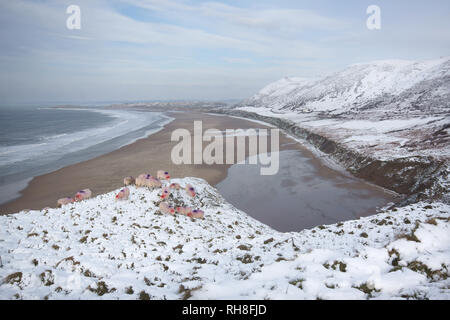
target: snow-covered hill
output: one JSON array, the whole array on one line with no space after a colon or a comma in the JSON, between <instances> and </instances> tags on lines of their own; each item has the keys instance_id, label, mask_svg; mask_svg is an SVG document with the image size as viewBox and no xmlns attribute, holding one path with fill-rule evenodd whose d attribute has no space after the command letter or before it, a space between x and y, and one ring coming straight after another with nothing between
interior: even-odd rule
<instances>
[{"instance_id":1,"label":"snow-covered hill","mask_svg":"<svg viewBox=\"0 0 450 320\"><path fill-rule=\"evenodd\" d=\"M355 112L372 109L383 110L396 113L425 113L448 112L450 97L450 57L420 62L410 61L392 60L352 65L341 71L318 80L311 80L295 78L286 78L271 84L242 104L246 106L266 107L274 111L291 110L300 112L309 111L324 111L338 114L350 111Z\"/></svg>"},{"instance_id":2,"label":"snow-covered hill","mask_svg":"<svg viewBox=\"0 0 450 320\"><path fill-rule=\"evenodd\" d=\"M176 191L170 201L204 209L205 219L193 219L178 215L173 216L161 214L158 209L158 191L132 187L130 200L114 202L115 191L89 200L64 206L63 208L24 212L0 217L0 299L223 299L354 299L413 298L450 299L450 282L448 278L450 263L450 206L442 203L420 203L380 213L374 216L299 232L280 233L257 221L230 205L210 186L203 180L194 178L172 179L183 186L188 183L193 184L199 193L196 199L187 198L184 191Z\"/></svg>"},{"instance_id":3,"label":"snow-covered hill","mask_svg":"<svg viewBox=\"0 0 450 320\"><path fill-rule=\"evenodd\" d=\"M419 198L448 196L450 157L450 57L421 62L392 60L352 65L341 71L318 80L309 80L294 78L286 78L269 85L249 99L235 105L233 109L217 111L223 113L268 122L312 146L314 151L318 149L357 176L400 193L417 196L417 192L421 189Z\"/></svg>"}]
</instances>

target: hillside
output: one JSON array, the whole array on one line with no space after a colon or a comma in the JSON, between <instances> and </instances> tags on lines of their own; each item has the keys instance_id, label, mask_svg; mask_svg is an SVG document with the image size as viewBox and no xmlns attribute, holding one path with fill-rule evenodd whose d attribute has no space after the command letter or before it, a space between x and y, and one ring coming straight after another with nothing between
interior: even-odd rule
<instances>
[{"instance_id":1,"label":"hillside","mask_svg":"<svg viewBox=\"0 0 450 320\"><path fill-rule=\"evenodd\" d=\"M407 203L427 199L439 199L450 202L449 190L450 128L450 57L433 60L417 62L411 61L380 61L369 63L352 65L341 71L317 80L308 80L297 78L286 78L268 85L252 97L236 105L231 109L223 109L215 112L266 122L276 126L312 148L311 150L337 163L356 176L399 193L407 196Z\"/></svg>"},{"instance_id":2,"label":"hillside","mask_svg":"<svg viewBox=\"0 0 450 320\"><path fill-rule=\"evenodd\" d=\"M448 113L450 97L450 57L421 62L407 61L380 61L369 63L352 65L341 71L317 80L311 80L295 78L286 78L269 85L242 104L249 106L263 106L274 111L295 111L300 112L309 111L335 114L376 111L392 114L425 114Z\"/></svg>"},{"instance_id":3,"label":"hillside","mask_svg":"<svg viewBox=\"0 0 450 320\"><path fill-rule=\"evenodd\" d=\"M201 208L205 211L205 219L193 219L177 215L164 215L158 209L158 191L132 187L130 200L115 202L113 192L57 209L24 212L0 217L0 299L272 299L383 299L387 298L420 299L450 299L449 280L450 253L449 206L442 203L420 203L380 213L374 216L293 233L280 233L257 221L230 205L205 181L194 178L172 179L182 185L190 183L196 186L199 195L193 200L182 191L176 192L171 200Z\"/></svg>"}]
</instances>

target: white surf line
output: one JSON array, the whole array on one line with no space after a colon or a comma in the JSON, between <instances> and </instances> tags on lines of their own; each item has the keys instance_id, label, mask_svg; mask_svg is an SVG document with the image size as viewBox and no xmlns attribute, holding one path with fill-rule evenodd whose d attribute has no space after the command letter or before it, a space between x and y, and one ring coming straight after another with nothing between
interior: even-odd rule
<instances>
[{"instance_id":1,"label":"white surf line","mask_svg":"<svg viewBox=\"0 0 450 320\"><path fill-rule=\"evenodd\" d=\"M31 177L15 182L13 182L2 185L0 185L0 192L1 196L0 201L0 205L7 203L16 199L20 197L21 195L21 191L25 190L33 179L35 177Z\"/></svg>"},{"instance_id":2,"label":"white surf line","mask_svg":"<svg viewBox=\"0 0 450 320\"><path fill-rule=\"evenodd\" d=\"M130 145L138 141L139 140L148 138L152 135L159 132L165 128L170 123L176 119L171 117L170 117L163 113L157 112L162 118L166 118L158 125L158 127L154 129L147 130L143 136L133 139L133 140L122 145L118 148L116 150L128 145Z\"/></svg>"},{"instance_id":3,"label":"white surf line","mask_svg":"<svg viewBox=\"0 0 450 320\"><path fill-rule=\"evenodd\" d=\"M56 110L88 111L100 113L120 120L120 113L141 112L151 112L156 114L162 118L166 118L159 124L158 123L158 128L147 130L144 135L129 141L119 146L116 150L128 145L132 144L139 140L147 138L152 135L162 130L167 125L172 122L175 118L168 116L166 113L158 111L143 111L134 109L128 110L130 109L106 109L103 107L87 107L83 106L79 108L52 108L50 107L46 109ZM143 128L143 127L136 129L139 130ZM156 120L152 123L157 122Z\"/></svg>"},{"instance_id":4,"label":"white surf line","mask_svg":"<svg viewBox=\"0 0 450 320\"><path fill-rule=\"evenodd\" d=\"M47 173L42 173L35 176L29 177L19 181L20 182L13 182L0 185L0 192L2 196L0 199L0 204L4 204L19 198L21 197L21 191L25 190L28 186L31 181L36 177ZM167 125L176 119L168 116L162 112L155 112L163 119L161 123L156 128L148 130L144 133L144 135L129 141L110 151L104 154L106 154L119 149L125 146L130 145L134 143L139 140L147 138L156 133L164 129L166 125ZM55 110L55 109L59 110L88 111L111 115L107 112L99 112L98 108L97 110L86 108L64 108L59 109L55 108L45 108L48 109ZM70 165L65 165L57 169L46 172L50 173L74 164L68 164ZM119 119L120 115L116 113L112 116ZM127 112L125 109L120 111ZM101 156L99 155L93 158Z\"/></svg>"}]
</instances>

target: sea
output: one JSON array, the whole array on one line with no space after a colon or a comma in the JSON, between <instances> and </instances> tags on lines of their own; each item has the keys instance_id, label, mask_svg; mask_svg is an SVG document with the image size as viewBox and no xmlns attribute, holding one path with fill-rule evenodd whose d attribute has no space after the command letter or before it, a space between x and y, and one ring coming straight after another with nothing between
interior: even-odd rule
<instances>
[{"instance_id":1,"label":"sea","mask_svg":"<svg viewBox=\"0 0 450 320\"><path fill-rule=\"evenodd\" d=\"M5 203L20 196L20 191L26 187L33 177L54 171L63 167L100 156L145 137L159 130L166 124L170 122L171 118L159 112L152 112L128 110L107 109L102 107L88 106L81 108L54 108L42 106L0 106L0 203Z\"/></svg>"}]
</instances>

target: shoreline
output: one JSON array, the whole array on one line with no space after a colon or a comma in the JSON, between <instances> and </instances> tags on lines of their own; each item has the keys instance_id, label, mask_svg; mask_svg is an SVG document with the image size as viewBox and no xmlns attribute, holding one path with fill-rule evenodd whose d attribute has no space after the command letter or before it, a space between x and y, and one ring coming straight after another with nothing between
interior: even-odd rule
<instances>
[{"instance_id":1,"label":"shoreline","mask_svg":"<svg viewBox=\"0 0 450 320\"><path fill-rule=\"evenodd\" d=\"M254 128L254 123L241 119L210 115L200 112L174 112L168 111L163 115L174 120L165 124L162 128L146 137L135 141L103 155L67 166L45 174L33 177L26 187L20 191L20 197L0 205L0 215L15 213L25 210L39 210L46 207L54 207L56 202L60 198L74 195L77 190L88 188L92 190L94 195L106 193L123 186L123 178L129 175L136 176L144 172L149 172L155 174L158 169L168 170L174 178L189 176L193 176L202 178L212 185L216 185L226 177L228 169L231 165L184 165L178 166L171 163L170 156L170 151L177 142L170 142L170 136L172 131L179 128L185 128L193 132L193 120L203 120L203 131L212 128L221 130L230 129L243 129ZM280 135L280 151L284 144L289 145L289 138Z\"/></svg>"},{"instance_id":2,"label":"shoreline","mask_svg":"<svg viewBox=\"0 0 450 320\"><path fill-rule=\"evenodd\" d=\"M0 215L15 213L25 210L37 210L47 207L54 207L57 199L75 194L77 190L88 188L92 190L94 196L112 191L123 186L123 178L129 175L136 176L144 172L149 172L155 174L157 170L163 169L169 171L174 178L180 178L190 176L203 178L211 185L215 186L226 178L231 164L215 165L174 165L170 158L170 151L178 142L171 142L170 136L172 131L179 128L185 128L193 133L193 120L203 120L203 130L214 128L222 131L226 129L244 129L255 128L255 121L220 114L216 115L197 111L187 112L167 111L164 115L173 119L156 132L113 151L95 158L70 165L49 173L32 178L27 187L20 192L20 197L0 205ZM318 175L332 179L345 174L328 165L308 148L284 131L280 129L280 151L289 150L296 150L302 152L311 162L317 170ZM364 181L360 181L360 186L377 191L383 190L387 195L386 190L375 185L370 185ZM258 128L274 129L274 125L258 122Z\"/></svg>"},{"instance_id":3,"label":"shoreline","mask_svg":"<svg viewBox=\"0 0 450 320\"><path fill-rule=\"evenodd\" d=\"M220 110L214 111L221 114L247 118L269 123L303 144L316 156L337 164L345 169L353 177L382 189L386 190L399 197L395 204L397 206L402 206L420 201L446 200L447 189L442 181L447 177L447 167L446 160L429 156L414 155L407 157L380 158L361 152L357 149L348 147L337 139L335 140L320 132L316 132L310 128L304 128L301 124L284 118L271 115L263 115L250 111L236 109L232 110Z\"/></svg>"},{"instance_id":4,"label":"shoreline","mask_svg":"<svg viewBox=\"0 0 450 320\"><path fill-rule=\"evenodd\" d=\"M2 147L0 187L0 206L20 197L20 192L25 189L33 178L37 177L80 162L92 159L119 149L157 132L173 119L160 112L139 112L124 110L108 110L93 108L63 109L41 108L36 106L25 109L26 113L33 114L36 118L42 117L41 110L45 110L51 119L58 119L59 124L55 124L55 129L50 127L41 134L36 134L37 138L31 140L27 143ZM68 123L64 124L65 118L71 118ZM75 117L80 117L80 121L74 121ZM4 138L8 141L8 135ZM15 132L11 132L13 137Z\"/></svg>"}]
</instances>

